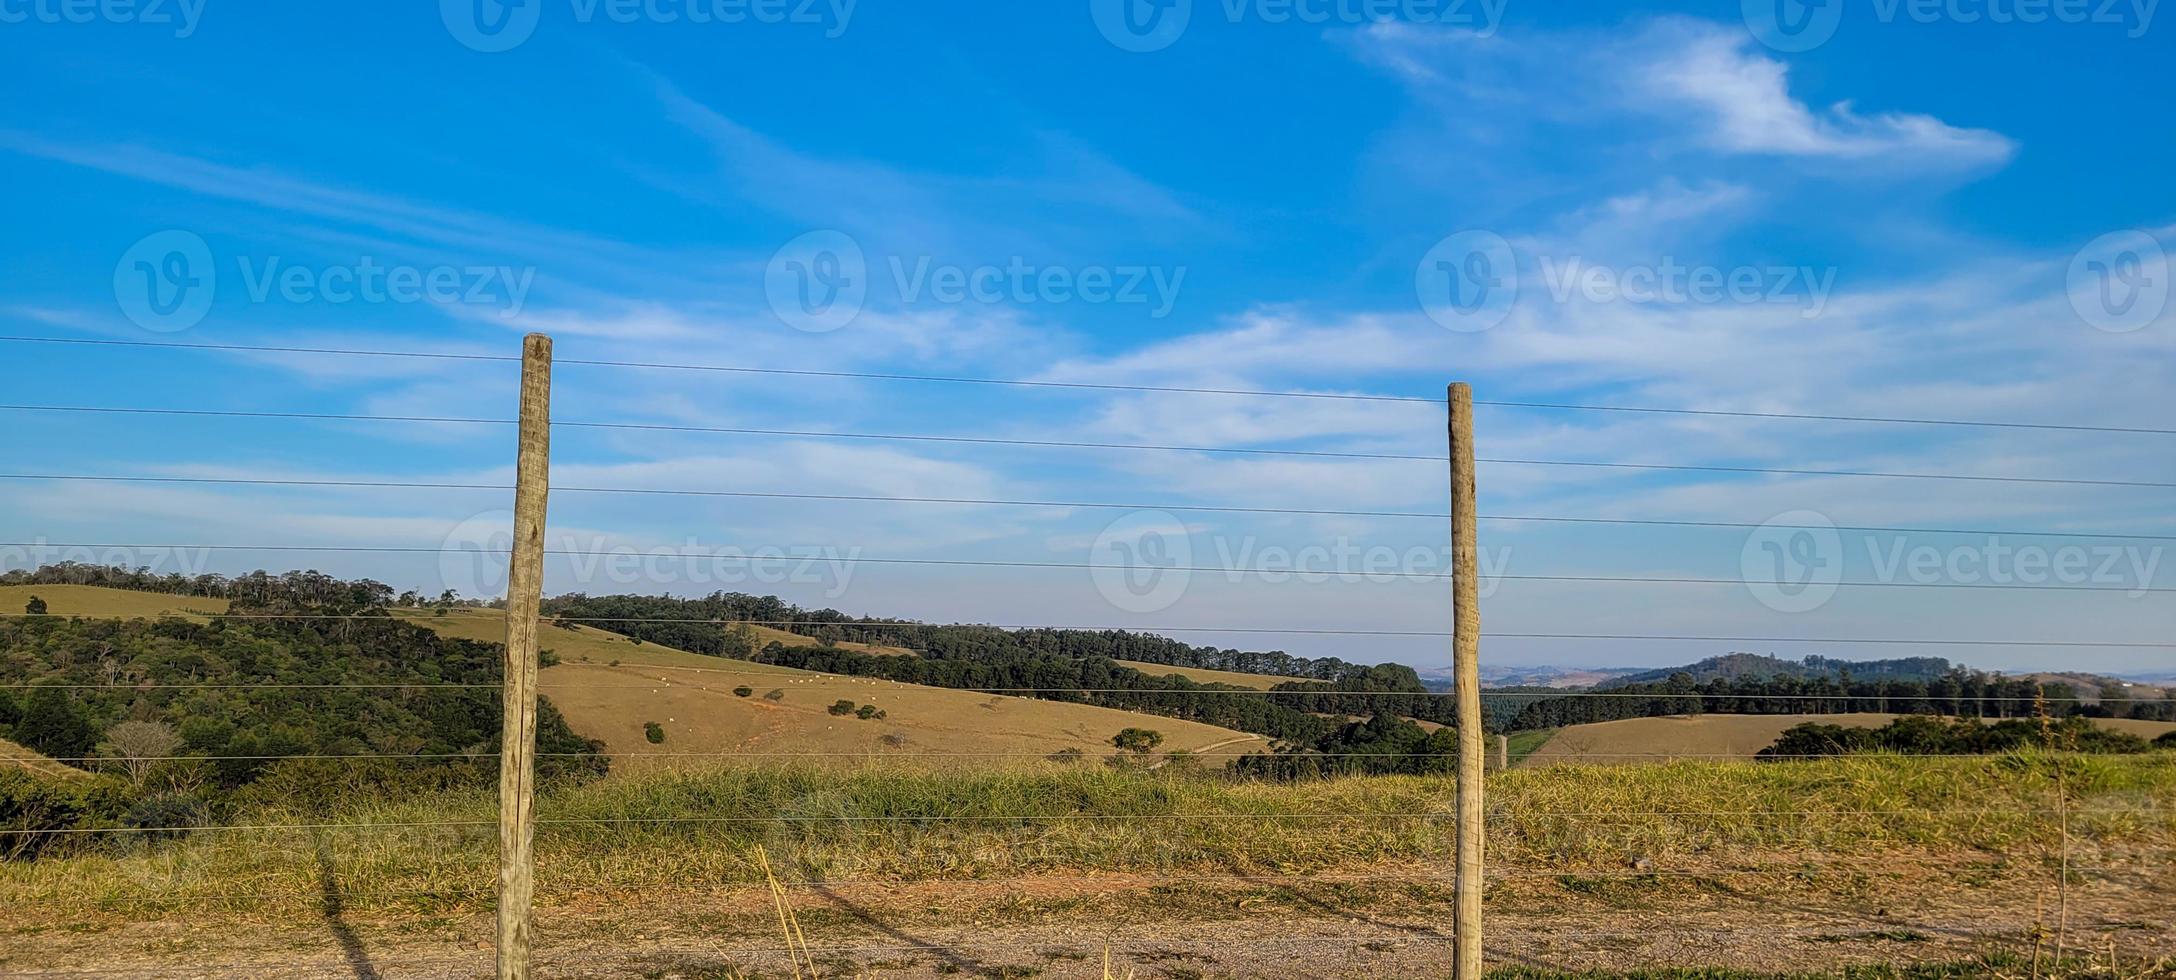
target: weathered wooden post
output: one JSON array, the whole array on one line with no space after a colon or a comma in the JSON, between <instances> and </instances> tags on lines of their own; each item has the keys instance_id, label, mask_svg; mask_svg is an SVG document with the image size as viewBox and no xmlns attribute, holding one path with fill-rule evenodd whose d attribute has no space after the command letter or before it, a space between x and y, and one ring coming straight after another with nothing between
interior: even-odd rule
<instances>
[{"instance_id":1,"label":"weathered wooden post","mask_svg":"<svg viewBox=\"0 0 2176 980\"><path fill-rule=\"evenodd\" d=\"M533 824L539 625L548 478L551 338L532 333L524 339L519 415L517 472L512 545L507 591L500 790L497 964L499 980L530 980L532 902L534 889Z\"/></svg>"},{"instance_id":2,"label":"weathered wooden post","mask_svg":"<svg viewBox=\"0 0 2176 980\"><path fill-rule=\"evenodd\" d=\"M1503 771L1509 769L1508 744L1508 736L1504 734L1497 734L1495 738L1496 769Z\"/></svg>"},{"instance_id":3,"label":"weathered wooden post","mask_svg":"<svg viewBox=\"0 0 2176 980\"><path fill-rule=\"evenodd\" d=\"M1482 980L1482 948L1484 739L1478 673L1479 632L1476 495L1471 387L1464 383L1453 383L1448 388L1451 495L1451 552L1453 567L1453 646L1459 753L1457 776L1458 831L1455 888L1454 945L1454 980Z\"/></svg>"}]
</instances>

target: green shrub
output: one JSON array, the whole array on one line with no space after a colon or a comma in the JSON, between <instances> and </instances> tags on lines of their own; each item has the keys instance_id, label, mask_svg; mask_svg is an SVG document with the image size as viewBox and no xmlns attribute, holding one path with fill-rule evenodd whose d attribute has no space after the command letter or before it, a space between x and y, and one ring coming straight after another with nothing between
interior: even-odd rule
<instances>
[{"instance_id":1,"label":"green shrub","mask_svg":"<svg viewBox=\"0 0 2176 980\"><path fill-rule=\"evenodd\" d=\"M844 716L856 712L856 705L852 700L840 699L832 704L827 710L832 716Z\"/></svg>"},{"instance_id":2,"label":"green shrub","mask_svg":"<svg viewBox=\"0 0 2176 980\"><path fill-rule=\"evenodd\" d=\"M137 801L127 783L113 776L65 779L42 776L22 769L0 768L0 830L57 830L114 826ZM28 860L57 849L89 844L96 835L0 833L0 860Z\"/></svg>"},{"instance_id":3,"label":"green shrub","mask_svg":"<svg viewBox=\"0 0 2176 980\"><path fill-rule=\"evenodd\" d=\"M645 738L650 744L662 744L665 740L665 731L659 723L652 721L644 722Z\"/></svg>"},{"instance_id":4,"label":"green shrub","mask_svg":"<svg viewBox=\"0 0 2176 980\"><path fill-rule=\"evenodd\" d=\"M1136 727L1130 727L1123 730L1111 739L1111 744L1120 749L1138 754L1145 754L1162 744L1164 737L1159 731Z\"/></svg>"},{"instance_id":5,"label":"green shrub","mask_svg":"<svg viewBox=\"0 0 2176 980\"><path fill-rule=\"evenodd\" d=\"M785 695L784 689L773 689L765 694L764 698L769 701L778 702L782 701Z\"/></svg>"},{"instance_id":6,"label":"green shrub","mask_svg":"<svg viewBox=\"0 0 2176 980\"><path fill-rule=\"evenodd\" d=\"M873 705L863 705L855 713L857 717L863 720L870 720L879 716L882 713Z\"/></svg>"},{"instance_id":7,"label":"green shrub","mask_svg":"<svg viewBox=\"0 0 2176 980\"><path fill-rule=\"evenodd\" d=\"M30 615L45 615L48 611L47 603L39 596L31 595L25 607L25 612Z\"/></svg>"},{"instance_id":8,"label":"green shrub","mask_svg":"<svg viewBox=\"0 0 2176 980\"><path fill-rule=\"evenodd\" d=\"M737 697L746 698L751 696L753 692L751 687L743 685L735 688L733 692Z\"/></svg>"}]
</instances>

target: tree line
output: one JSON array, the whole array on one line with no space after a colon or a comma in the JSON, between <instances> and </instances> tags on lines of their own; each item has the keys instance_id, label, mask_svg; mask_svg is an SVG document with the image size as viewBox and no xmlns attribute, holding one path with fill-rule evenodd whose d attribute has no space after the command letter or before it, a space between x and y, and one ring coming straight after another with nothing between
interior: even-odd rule
<instances>
[{"instance_id":1,"label":"tree line","mask_svg":"<svg viewBox=\"0 0 2176 980\"><path fill-rule=\"evenodd\" d=\"M822 644L852 642L922 651L964 630L1004 633L1008 645L1024 651L1076 658L1100 658L1328 681L1371 669L1333 657L1317 658L1296 657L1279 651L1261 652L1193 645L1154 635L1120 630L1008 629L969 625L933 625L903 620L850 616L832 609L806 609L773 597L721 592L702 597L569 594L545 600L544 614L574 622L593 619L603 628L687 651L719 656L738 656L729 630L733 621L791 625L781 627Z\"/></svg>"},{"instance_id":2,"label":"tree line","mask_svg":"<svg viewBox=\"0 0 2176 980\"><path fill-rule=\"evenodd\" d=\"M2156 747L2176 749L2176 732L2164 734L2151 743L2139 736L2098 726L2083 716L2071 716L2060 720L2011 718L1988 724L1973 720L1956 720L1926 715L1897 718L1881 728L1846 727L1832 724L1806 723L1788 728L1771 747L1761 750L1756 756L1768 760L1875 752L1933 755L1995 754L2029 748L2046 748L2093 753L2140 753Z\"/></svg>"},{"instance_id":3,"label":"tree line","mask_svg":"<svg viewBox=\"0 0 2176 980\"><path fill-rule=\"evenodd\" d=\"M2084 701L2070 684L2051 684L1954 668L1949 674L1929 681L1852 679L1848 677L1795 677L1721 678L1696 683L1689 674L1679 674L1664 682L1613 687L1602 696L1570 694L1538 697L1515 714L1507 726L1510 730L1528 730L1633 718L1708 713L1731 714L1898 713L1995 719L2036 717L2041 714L2176 720L2176 699Z\"/></svg>"}]
</instances>

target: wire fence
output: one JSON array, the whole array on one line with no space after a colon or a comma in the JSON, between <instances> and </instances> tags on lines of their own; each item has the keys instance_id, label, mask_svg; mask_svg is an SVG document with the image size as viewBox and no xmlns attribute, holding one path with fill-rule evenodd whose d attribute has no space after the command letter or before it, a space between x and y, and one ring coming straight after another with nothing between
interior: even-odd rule
<instances>
[{"instance_id":1,"label":"wire fence","mask_svg":"<svg viewBox=\"0 0 2176 980\"><path fill-rule=\"evenodd\" d=\"M1665 861L1633 854L1629 867L1600 864L1592 853L1530 851L1491 865L1489 880L1507 886L1556 883L1566 895L1581 896L1594 888L1676 880L1727 891L1735 879L1765 877L1828 880L1825 875L1853 875L1858 888L1870 880L1921 878L1933 871L2030 881L2061 904L2059 930L2070 927L2071 892L2097 881L2152 882L2176 827L2176 801L2166 785L2095 789L2088 800L2066 773L2082 759L2058 752L2017 763L2022 779L2049 772L2054 782L1986 803L1966 802L1969 786L1947 783L1942 790L1958 800L1948 805L1830 806L1748 805L1736 808L1675 807L1650 794L1616 806L1582 806L1579 792L1560 793L1550 805L1522 796L1515 807L1492 808L1486 818L1491 832L1517 838L1525 825L1576 822L1593 834L1617 842L1615 824L1637 824L1639 833L1703 842ZM1443 807L1262 807L1188 811L1182 805L1139 810L1096 800L1068 800L1069 812L1040 812L1033 797L1016 801L1018 808L961 813L932 807L906 812L858 809L851 802L812 794L810 803L828 812L715 813L658 811L592 816L546 812L535 820L541 835L601 831L735 829L738 841L687 838L691 848L770 844L744 830L834 829L880 837L901 828L1023 831L1031 835L1008 843L1025 848L1052 846L1034 835L1075 827L1116 836L1164 834L1174 824L1222 825L1226 837L1291 834L1318 849L1323 842L1306 838L1305 825L1444 824L1458 817L1436 786ZM833 878L818 874L743 880L699 882L675 879L597 882L578 873L583 859L577 852L555 851L550 856L570 872L562 882L547 873L544 894L555 901L645 893L720 894L782 889L824 893L861 889L964 887L1049 890L1073 887L1095 895L1111 889L1225 888L1336 889L1357 885L1448 886L1448 867L1370 871L1313 853L1295 863L1313 870L1287 873L1247 865L1254 857L1213 873L1197 868L1114 866L1086 874L1040 865L1012 874L856 874ZM242 915L273 905L361 903L375 909L409 901L471 909L494 895L482 882L422 888L352 888L327 869L320 880L305 866L287 889L203 888L202 879L181 877L122 892L71 885L0 862L0 882L10 906L64 908L114 917L117 909L207 907ZM558 420L551 424L565 430L969 446L982 448L1189 454L1314 460L1445 463L1443 456L1417 453L1078 440L1042 435L1012 437L936 432L857 431L835 428L716 426L608 420ZM555 493L646 498L739 498L838 504L971 506L1074 511L1114 510L1297 517L1447 520L1448 512L1261 506L1185 499L1150 502L916 495L679 486L571 486L553 486ZM168 862L180 870L191 841L250 835L288 835L316 842L321 861L335 837L445 831L481 833L500 826L494 819L313 820L300 818L220 821L144 819L122 826L0 827L0 852L26 838L113 838L143 849L179 848ZM1838 706L1847 712L1910 713L1965 706L2012 708L2060 706L2120 706L2167 700L2165 696L2072 693L1962 694L1711 693L1698 691L1522 690L1488 692L1489 699L1598 701L1664 698L1689 704L1773 702L1798 707ZM1089 395L1144 393L1436 405L1439 399L1399 394L1143 385L1060 379L997 378L560 358L556 363L622 370L695 372L1071 392ZM1939 825L1942 842L1994 840L1999 835L2015 852L1984 848L1964 860L1914 852L1912 861L1829 853L1819 847L1785 855L1706 851L1737 840L1714 829L1723 825L1754 827L1771 843L1790 837L1787 825L1894 820ZM1838 469L1651 461L1517 457L1480 457L1487 466L1705 475L1899 480L2099 488L2171 489L2176 483L2146 479L1873 469ZM2176 435L2176 429L2141 426L1750 411L1574 402L1477 400L1474 404L1503 411L1665 416L2006 432L2020 430L2136 436ZM2176 641L2078 637L1750 635L1553 630L1484 630L1483 638L2103 650L2176 649ZM2176 535L2137 529L2019 529L1813 524L1589 515L1481 513L1478 519L1495 523L1680 529L1841 531L1872 534L1997 536L2151 542L2176 541ZM1051 757L1045 751L797 751L758 747L706 750L607 747L585 752L541 751L538 758L785 764L884 761L1030 762ZM0 411L23 416L367 424L510 426L517 420L504 418L110 405L0 404ZM41 471L0 473L0 482L68 484L130 484L307 490L511 491L511 485L472 481L335 479L189 475L158 473ZM1349 696L1356 705L1387 697L1437 699L1456 696L1453 691L1337 691L1309 678L1291 677L1292 689L1098 687L1091 685L1029 686L964 684L945 688L967 694L1064 700L1099 695L1142 695L1152 708L1168 699L1278 700ZM1432 921L1388 923L1370 916L1397 916L1400 903L1335 907L1323 922L1368 923L1344 936L1219 935L1216 943L1233 946L1432 946L1450 941L1450 930L1439 903L1410 893L1405 904L1423 909ZM102 683L0 682L0 691L46 687L72 691L193 692L319 691L392 692L501 690L501 683L253 679L151 680L117 677ZM760 678L844 682L873 687L913 686L882 676L787 670L778 666L700 667L675 664L583 662L578 667L646 675L639 684L582 679L583 691L727 691L701 683L706 678ZM139 349L177 354L271 354L518 364L518 356L459 351L407 351L16 336L0 336L0 344ZM876 642L918 630L956 628L910 621L547 615L548 622L615 633L628 627L666 625L709 627L759 626L803 634L843 629ZM463 763L494 770L500 762L496 750L460 752L357 750L332 752L200 753L163 752L130 756L131 764ZM41 539L0 542L0 548L90 551L428 555L443 553L445 546L275 543L129 544L48 541ZM977 623L959 625L1006 631L1061 630L1129 633L1448 638L1452 631L1355 627L1165 624L1073 625ZM995 940L984 950L964 941L815 945L795 940L782 948L733 941L679 952L708 957L784 956L841 958L923 954L979 958L1006 953ZM1521 949L1667 933L1697 935L1701 925L1645 927L1637 931L1528 926L1548 918L1512 912L1491 917L1491 932ZM1551 574L1493 574L1495 581L1613 586L1798 586L1798 580L1665 574L1611 574L1569 570ZM2176 591L2147 581L2116 585L2038 582L1934 582L1840 579L1825 584L1839 588L2031 591L2157 596ZM844 561L869 565L986 570L1131 571L1135 564L885 555L865 558L857 554ZM1896 930L1917 929L1907 917L1846 917L1820 929L1709 924L1707 933L1816 942L1851 927ZM429 625L421 610L355 613L187 611L203 622L377 620ZM1632 750L1588 746L1577 751L1579 761L1604 764L1747 759L1749 752ZM1254 732L1248 738L1183 753L1193 763L1246 759L1268 753L1273 739ZM358 861L349 874L404 880L386 856L438 860L449 856L398 849L374 852L375 863ZM194 970L251 972L322 969L325 959L191 966ZM1387 838L1418 849L1379 858L1445 861L1446 836ZM548 942L545 962L572 963L588 953L613 951L595 939ZM1103 939L1132 954L1186 944L1184 936L1125 936L1114 934ZM1956 763L1959 754L1899 751L1879 754L1877 764L1912 766ZM1836 765L1831 778L1848 781L1862 775L1826 753L1770 752L1767 759ZM1171 563L1156 565L1160 570L1234 574L1242 578L1305 572ZM2138 830L2136 847L2077 838L2097 822ZM475 964L475 956L437 957L372 956L376 969L393 965ZM1985 930L1955 929L1966 938L2015 944L2021 939L2007 918ZM93 967L12 971L13 977L93 976L137 972ZM1401 581L1449 582L1456 573L1391 569L1369 574ZM110 753L49 756L45 761L88 768L116 764ZM1380 759L1381 752L1314 751L1309 759L1362 761ZM1407 757L1447 764L1458 752L1417 751ZM796 558L739 555L708 557L755 564ZM291 868L256 867L257 879L276 882ZM0 613L0 621L23 621L39 614ZM665 808L689 802L666 795L653 802ZM354 947L344 943L329 953L353 959ZM290 855L278 845L259 844L267 855ZM546 548L545 555L574 556L586 552ZM2036 826L2035 837L2014 832L2023 822ZM642 948L653 954L673 951L652 942ZM1537 779L1539 771L1498 776ZM883 935L883 925L856 934ZM673 860L701 860L697 853ZM0 971L14 966L0 958Z\"/></svg>"}]
</instances>

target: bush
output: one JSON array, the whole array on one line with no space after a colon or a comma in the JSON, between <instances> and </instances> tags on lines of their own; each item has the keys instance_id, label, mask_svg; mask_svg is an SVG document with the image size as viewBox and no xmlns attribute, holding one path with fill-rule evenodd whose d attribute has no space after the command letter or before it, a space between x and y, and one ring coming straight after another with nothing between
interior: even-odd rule
<instances>
[{"instance_id":1,"label":"bush","mask_svg":"<svg viewBox=\"0 0 2176 980\"><path fill-rule=\"evenodd\" d=\"M1082 761L1085 756L1084 751L1077 747L1069 747L1050 754L1047 758L1051 761L1070 764Z\"/></svg>"},{"instance_id":2,"label":"bush","mask_svg":"<svg viewBox=\"0 0 2176 980\"><path fill-rule=\"evenodd\" d=\"M1164 737L1160 732L1137 727L1130 727L1123 730L1111 739L1111 744L1120 749L1138 754L1145 754L1162 744Z\"/></svg>"},{"instance_id":3,"label":"bush","mask_svg":"<svg viewBox=\"0 0 2176 980\"><path fill-rule=\"evenodd\" d=\"M30 615L45 615L48 611L47 603L40 597L33 595L28 598L25 608L25 612Z\"/></svg>"},{"instance_id":4,"label":"bush","mask_svg":"<svg viewBox=\"0 0 2176 980\"><path fill-rule=\"evenodd\" d=\"M855 713L857 707L853 701L845 699L840 699L832 704L827 710L832 716L843 716Z\"/></svg>"},{"instance_id":5,"label":"bush","mask_svg":"<svg viewBox=\"0 0 2176 980\"><path fill-rule=\"evenodd\" d=\"M782 701L785 695L784 689L773 689L765 694L764 698L769 701L778 702Z\"/></svg>"},{"instance_id":6,"label":"bush","mask_svg":"<svg viewBox=\"0 0 2176 980\"><path fill-rule=\"evenodd\" d=\"M161 794L143 798L130 808L120 821L123 826L139 831L129 837L148 843L176 840L186 836L191 830L215 822L205 802L192 795L174 794Z\"/></svg>"},{"instance_id":7,"label":"bush","mask_svg":"<svg viewBox=\"0 0 2176 980\"><path fill-rule=\"evenodd\" d=\"M753 692L751 687L743 685L735 688L733 692L737 697L746 698L751 696Z\"/></svg>"},{"instance_id":8,"label":"bush","mask_svg":"<svg viewBox=\"0 0 2176 980\"><path fill-rule=\"evenodd\" d=\"M53 830L113 826L136 801L124 782L108 775L89 779L61 779L42 776L20 769L0 768L0 830ZM0 834L0 860L30 860L50 850L87 843L96 835L38 834Z\"/></svg>"},{"instance_id":9,"label":"bush","mask_svg":"<svg viewBox=\"0 0 2176 980\"><path fill-rule=\"evenodd\" d=\"M880 716L881 712L873 705L864 705L855 712L857 717L863 720L870 720Z\"/></svg>"},{"instance_id":10,"label":"bush","mask_svg":"<svg viewBox=\"0 0 2176 980\"><path fill-rule=\"evenodd\" d=\"M665 740L665 731L659 723L652 721L644 722L645 738L650 744L662 744Z\"/></svg>"},{"instance_id":11,"label":"bush","mask_svg":"<svg viewBox=\"0 0 2176 980\"><path fill-rule=\"evenodd\" d=\"M2172 731L2158 736L2152 743L2156 748L2171 749L2176 749L2176 731Z\"/></svg>"}]
</instances>

